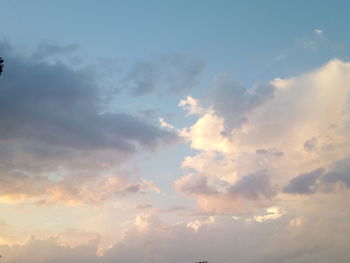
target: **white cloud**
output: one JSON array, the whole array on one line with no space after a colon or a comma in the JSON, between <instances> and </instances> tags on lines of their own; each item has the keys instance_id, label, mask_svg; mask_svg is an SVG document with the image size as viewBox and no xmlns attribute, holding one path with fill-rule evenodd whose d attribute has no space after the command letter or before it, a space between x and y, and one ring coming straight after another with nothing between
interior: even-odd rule
<instances>
[{"instance_id":1,"label":"white cloud","mask_svg":"<svg viewBox=\"0 0 350 263\"><path fill-rule=\"evenodd\" d=\"M277 219L284 215L285 212L281 208L277 207L270 207L266 209L266 214L264 215L259 215L254 217L254 220L258 222L264 222L264 221Z\"/></svg>"},{"instance_id":2,"label":"white cloud","mask_svg":"<svg viewBox=\"0 0 350 263\"><path fill-rule=\"evenodd\" d=\"M251 200L247 203L238 200L226 195L221 195L222 190L234 185L247 175L264 170L269 181L272 189L281 189L292 178L300 174L304 174L322 167L330 167L339 160L346 160L345 156L350 156L350 141L349 137L350 117L349 113L350 75L350 63L335 59L315 70L289 79L274 79L267 87L273 87L266 90L266 96L248 98L251 92L246 91L240 86L234 85L226 79L222 85L225 87L225 99L229 105L230 95L239 94L249 102L255 104L248 107L208 107L193 125L182 129L180 134L190 143L192 148L199 150L197 155L185 157L182 168L191 172L182 178L195 178L196 174L207 179L205 188L220 193L208 195L191 194L197 201L200 208L206 211L219 212L225 212L242 211L242 206L251 208L256 205L268 207L278 201L270 194L270 199L263 203L255 204ZM245 120L234 125L228 131L225 124L232 110L238 110ZM187 187L177 187L178 190L189 193ZM332 179L348 182L342 172L341 179ZM282 194L278 194L278 198L289 198ZM328 182L333 180L327 177ZM237 99L233 98L232 104ZM181 177L176 184L181 182ZM230 89L236 90L231 93ZM270 90L274 91L272 96Z\"/></svg>"},{"instance_id":3,"label":"white cloud","mask_svg":"<svg viewBox=\"0 0 350 263\"><path fill-rule=\"evenodd\" d=\"M323 30L321 29L315 29L314 31L318 36L322 36L323 34Z\"/></svg>"},{"instance_id":4,"label":"white cloud","mask_svg":"<svg viewBox=\"0 0 350 263\"><path fill-rule=\"evenodd\" d=\"M206 219L204 220L196 220L188 222L186 226L192 228L196 231L198 231L200 227L204 226L202 225L210 224L215 222L215 217L211 216Z\"/></svg>"},{"instance_id":5,"label":"white cloud","mask_svg":"<svg viewBox=\"0 0 350 263\"><path fill-rule=\"evenodd\" d=\"M179 102L178 106L179 106L187 110L189 115L199 115L205 113L205 109L200 106L198 100L193 98L194 97L189 96Z\"/></svg>"},{"instance_id":6,"label":"white cloud","mask_svg":"<svg viewBox=\"0 0 350 263\"><path fill-rule=\"evenodd\" d=\"M231 145L229 139L222 135L222 133L224 130L224 124L223 119L216 115L210 112L203 115L198 120L193 126L180 130L179 135L183 137L188 141L190 141L192 148L197 149L208 151L229 152L231 151Z\"/></svg>"},{"instance_id":7,"label":"white cloud","mask_svg":"<svg viewBox=\"0 0 350 263\"><path fill-rule=\"evenodd\" d=\"M174 129L175 127L165 121L164 118L160 118L159 120L161 127L169 128L170 129Z\"/></svg>"}]
</instances>

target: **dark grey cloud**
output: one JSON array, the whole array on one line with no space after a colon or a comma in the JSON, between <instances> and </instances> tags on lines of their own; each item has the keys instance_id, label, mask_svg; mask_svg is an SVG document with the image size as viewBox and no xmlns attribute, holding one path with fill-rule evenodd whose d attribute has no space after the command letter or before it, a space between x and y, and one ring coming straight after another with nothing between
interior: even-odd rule
<instances>
[{"instance_id":1,"label":"dark grey cloud","mask_svg":"<svg viewBox=\"0 0 350 263\"><path fill-rule=\"evenodd\" d=\"M202 195L214 195L218 193L218 191L214 188L208 184L208 181L206 176L198 175L189 175L183 178L186 180L179 181L177 185L178 189L183 192L187 194Z\"/></svg>"},{"instance_id":2,"label":"dark grey cloud","mask_svg":"<svg viewBox=\"0 0 350 263\"><path fill-rule=\"evenodd\" d=\"M328 171L323 175L322 180L327 184L333 184L339 182L343 184L348 188L350 188L350 158L345 158L347 159L340 160L334 163Z\"/></svg>"},{"instance_id":3,"label":"dark grey cloud","mask_svg":"<svg viewBox=\"0 0 350 263\"><path fill-rule=\"evenodd\" d=\"M288 184L283 188L283 192L293 194L312 194L318 192L334 192L337 188L337 183L347 188L350 188L350 162L349 158L345 158L336 162L326 169L320 168L315 170L308 173L301 174L294 178L290 180Z\"/></svg>"},{"instance_id":4,"label":"dark grey cloud","mask_svg":"<svg viewBox=\"0 0 350 263\"><path fill-rule=\"evenodd\" d=\"M80 149L92 149L109 148L129 152L135 151L137 145L153 147L162 141L170 141L173 135L156 127L141 119L126 113L102 113L103 103L98 87L97 77L93 70L89 69L74 70L65 65L58 63L52 65L44 62L39 62L32 58L24 58L13 55L4 44L0 44L0 51L7 60L7 72L0 78L0 140L32 140L48 144Z\"/></svg>"},{"instance_id":5,"label":"dark grey cloud","mask_svg":"<svg viewBox=\"0 0 350 263\"><path fill-rule=\"evenodd\" d=\"M237 128L247 120L246 114L253 110L272 98L274 94L274 87L267 83L257 84L249 90L233 80L228 75L224 74L217 77L214 82L214 90L209 95L209 99L208 103L212 106L215 112L220 116L224 118L225 128L225 132L230 132L232 129Z\"/></svg>"},{"instance_id":6,"label":"dark grey cloud","mask_svg":"<svg viewBox=\"0 0 350 263\"><path fill-rule=\"evenodd\" d=\"M175 54L173 55L164 56L158 59L150 60L141 60L132 64L129 70L122 79L120 83L120 88L129 90L131 96L137 97L147 95L153 92L164 95L165 94L178 94L185 90L191 89L197 86L199 81L198 79L205 67L203 61L192 59L184 55Z\"/></svg>"},{"instance_id":7,"label":"dark grey cloud","mask_svg":"<svg viewBox=\"0 0 350 263\"><path fill-rule=\"evenodd\" d=\"M295 194L310 194L314 193L318 190L317 187L317 180L321 177L325 170L323 168L319 168L317 169L312 171L308 173L305 173L301 174L294 178L290 180L288 184L284 187L282 191L286 193Z\"/></svg>"},{"instance_id":8,"label":"dark grey cloud","mask_svg":"<svg viewBox=\"0 0 350 263\"><path fill-rule=\"evenodd\" d=\"M67 204L86 203L97 204L116 197L120 198L130 194L143 194L150 189L146 184L132 178L125 179L119 174L118 165L138 150L145 149L153 150L159 145L174 141L177 135L153 125L150 119L125 112L105 112L105 90L99 86L100 79L93 66L78 69L74 69L60 62L47 62L45 58L75 50L75 46L57 47L42 46L31 56L23 56L6 42L0 42L0 53L6 60L6 72L0 77L0 197L14 201L26 201L41 204L63 203ZM113 176L109 178L102 176L103 172L113 170ZM109 179L121 183L108 185ZM55 174L56 178L51 178L48 174Z\"/></svg>"},{"instance_id":9,"label":"dark grey cloud","mask_svg":"<svg viewBox=\"0 0 350 263\"><path fill-rule=\"evenodd\" d=\"M228 192L231 194L238 195L251 200L256 200L260 198L272 198L275 194L275 190L271 183L266 171L261 171L244 176L228 189Z\"/></svg>"},{"instance_id":10,"label":"dark grey cloud","mask_svg":"<svg viewBox=\"0 0 350 263\"><path fill-rule=\"evenodd\" d=\"M238 198L242 198L256 201L260 199L269 198L273 197L276 193L276 189L271 183L266 171L259 171L254 173L246 175L241 178L233 184L229 184L225 182L221 181L217 181L213 183L209 183L207 177L202 175L194 174L188 175L180 179L176 183L176 188L180 191L188 195L192 195L204 197L213 196L223 196L231 198L233 200Z\"/></svg>"}]
</instances>

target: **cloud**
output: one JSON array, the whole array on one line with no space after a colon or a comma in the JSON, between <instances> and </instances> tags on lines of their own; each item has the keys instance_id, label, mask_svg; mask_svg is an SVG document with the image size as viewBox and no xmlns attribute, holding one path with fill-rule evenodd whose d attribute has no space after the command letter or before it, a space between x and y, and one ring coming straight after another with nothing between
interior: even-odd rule
<instances>
[{"instance_id":1,"label":"cloud","mask_svg":"<svg viewBox=\"0 0 350 263\"><path fill-rule=\"evenodd\" d=\"M176 190L197 201L199 211L188 211L180 222L164 223L156 214L166 217L166 213L184 208L155 209L147 202L137 207L145 212L136 216L134 225L125 230L121 239L102 252L99 248L99 233L68 231L63 236L40 239L32 238L23 244L14 246L0 245L0 253L5 263L20 262L83 262L106 263L119 262L168 263L208 260L212 262L288 262L292 263L309 262L348 262L348 239L350 231L349 218L349 161L350 151L349 128L349 99L350 63L335 60L314 71L287 79L276 79L270 82L271 87L260 86L261 91L245 91L239 87L218 92L218 98L234 94L232 102L243 105L230 105L230 98L225 101L226 109L215 103L203 108L201 101L188 97L180 104L199 117L194 124L181 130L180 134L198 151L184 159L182 166L186 174L175 181ZM0 198L5 202L35 202L42 205L56 203L72 205L85 204L96 204L109 200L135 194L142 195L146 192L161 192L155 184L121 172L117 169L120 162L141 147L152 148L170 138L172 133L166 133L149 137L142 132L147 124L161 134L165 132L129 114L103 113L96 86L83 86L87 94L69 96L69 91L64 89L55 96L42 90L37 94L32 86L27 94L25 88L13 94L0 86L0 92L19 105L19 110L8 103L0 106L6 114L0 115L5 124L0 131ZM14 240L15 229L3 222L0 226L0 239L4 243ZM114 132L125 145L107 143ZM53 106L68 111L63 117L54 115ZM74 75L68 67L58 64L50 65L43 63L45 67L61 67ZM52 139L44 134L52 125ZM129 135L129 127L142 129ZM66 134L54 136L57 128ZM82 130L75 134L77 127L83 127L90 131ZM90 130L89 125L102 125ZM50 102L46 106L44 97ZM83 120L86 116L95 118Z\"/></svg>"},{"instance_id":2,"label":"cloud","mask_svg":"<svg viewBox=\"0 0 350 263\"><path fill-rule=\"evenodd\" d=\"M185 193L197 195L214 195L218 193L216 189L208 185L207 178L204 176L190 174L177 180L175 184L177 189Z\"/></svg>"},{"instance_id":3,"label":"cloud","mask_svg":"<svg viewBox=\"0 0 350 263\"><path fill-rule=\"evenodd\" d=\"M270 207L266 209L266 212L268 212L264 215L259 215L254 217L254 220L261 223L266 221L269 220L274 220L279 218L285 214L285 211L278 207Z\"/></svg>"},{"instance_id":4,"label":"cloud","mask_svg":"<svg viewBox=\"0 0 350 263\"><path fill-rule=\"evenodd\" d=\"M214 83L211 100L191 99L196 103L188 103L186 99L180 106L189 105L186 110L191 111L193 105L201 105L202 111L197 113L198 118L193 124L180 130L180 134L199 153L185 157L182 167L186 170L185 181L198 176L207 178L206 187L218 191L218 194L206 195L192 194L201 210L223 213L243 212L244 208L253 209L258 206L267 208L282 200L291 198L282 193L307 194L312 199L312 193L327 193L336 194L338 189L347 189L349 184L346 162L350 155L349 129L350 125L349 97L350 91L350 63L335 59L310 72L286 79L277 78L264 85L258 85L252 90L248 90L224 75L218 77ZM258 171L266 171L261 176L253 175ZM184 188L178 187L179 191L189 194ZM323 166L325 170L316 170Z\"/></svg>"},{"instance_id":5,"label":"cloud","mask_svg":"<svg viewBox=\"0 0 350 263\"><path fill-rule=\"evenodd\" d=\"M134 224L126 229L122 239L103 251L98 249L98 239L92 237L79 245L71 246L63 245L60 237L55 237L40 239L32 237L25 244L13 246L0 245L0 250L5 263L26 261L30 263L59 262L111 263L127 262L158 263L167 261L171 263L180 262L190 263L200 260L228 263L234 260L242 262L258 262L269 263L288 262L295 263L316 261L324 263L334 260L341 263L347 262L348 248L347 238L350 228L348 223L349 211L336 201L347 200L349 195L320 203L318 199L306 201L305 205L314 208L303 211L297 207L291 207L286 211L279 207L269 207L262 215L250 220L244 218L219 217L221 216L192 218L184 222L179 222L172 224L166 223L152 213L142 213L136 216ZM303 217L297 214L303 212ZM43 249L44 253L37 253ZM280 244L285 244L281 248Z\"/></svg>"},{"instance_id":6,"label":"cloud","mask_svg":"<svg viewBox=\"0 0 350 263\"><path fill-rule=\"evenodd\" d=\"M270 182L269 178L265 171L260 171L255 173L247 175L238 180L236 183L229 188L229 192L235 195L239 195L245 198L253 200L259 199L261 197L269 198L275 196L275 191L273 187Z\"/></svg>"},{"instance_id":7,"label":"cloud","mask_svg":"<svg viewBox=\"0 0 350 263\"><path fill-rule=\"evenodd\" d=\"M268 157L271 156L282 157L284 153L272 148L273 149L258 149L256 150L256 154Z\"/></svg>"},{"instance_id":8,"label":"cloud","mask_svg":"<svg viewBox=\"0 0 350 263\"><path fill-rule=\"evenodd\" d=\"M323 30L321 29L315 29L314 31L318 36L322 36L323 34Z\"/></svg>"},{"instance_id":9,"label":"cloud","mask_svg":"<svg viewBox=\"0 0 350 263\"><path fill-rule=\"evenodd\" d=\"M204 64L202 61L189 58L183 55L177 54L157 58L159 59L138 61L134 63L122 79L120 83L121 88L129 90L132 96L137 97L147 95L156 92L159 94L178 94L186 90L192 89L197 86L199 81L198 78L200 74L204 71Z\"/></svg>"},{"instance_id":10,"label":"cloud","mask_svg":"<svg viewBox=\"0 0 350 263\"><path fill-rule=\"evenodd\" d=\"M164 118L160 118L159 120L161 127L162 127L170 129L174 129L175 127L165 121Z\"/></svg>"},{"instance_id":11,"label":"cloud","mask_svg":"<svg viewBox=\"0 0 350 263\"><path fill-rule=\"evenodd\" d=\"M68 262L66 263L75 262L97 262L97 258L96 254L97 248L97 240L91 240L88 244L83 244L74 247L64 246L59 243L59 237L53 237L46 239L37 239L33 237L24 245L18 245L10 247L8 246L0 246L3 255L2 260L7 263L10 262L15 262L42 263L50 261L54 263L63 262Z\"/></svg>"},{"instance_id":12,"label":"cloud","mask_svg":"<svg viewBox=\"0 0 350 263\"><path fill-rule=\"evenodd\" d=\"M350 81L347 73L350 69L349 63L338 60L333 60L320 68L308 73L288 79L274 79L269 85L258 88L257 94L264 94L251 96L243 87L233 88L224 88L234 86L231 81L224 79L223 90L234 90L237 94L238 103L225 93L221 94L218 98L228 98L223 103L223 107L213 106L198 118L193 125L184 129L184 137L191 142L193 148L200 150L224 152L224 149L230 152L242 150L254 152L258 149L272 149L282 152L290 152L292 148L297 147L314 138L318 138L319 147L323 149L333 141L345 140L342 133L346 131L346 124L348 120L347 109L349 88L348 84ZM224 138L221 133L225 131L223 124L234 120L237 128L230 132L231 138ZM216 146L221 142L225 144L221 147ZM240 120L246 119L243 126ZM232 108L233 114L229 114ZM312 99L313 103L309 104Z\"/></svg>"},{"instance_id":13,"label":"cloud","mask_svg":"<svg viewBox=\"0 0 350 263\"><path fill-rule=\"evenodd\" d=\"M198 231L200 227L204 226L202 225L210 224L215 222L215 217L211 216L207 219L203 220L196 220L188 222L186 226L192 228L196 231Z\"/></svg>"},{"instance_id":14,"label":"cloud","mask_svg":"<svg viewBox=\"0 0 350 263\"><path fill-rule=\"evenodd\" d=\"M187 195L195 197L201 209L218 213L226 213L235 211L238 212L247 212L254 209L260 201L272 198L275 194L275 190L273 186L271 186L270 179L263 170L255 173L244 176L232 184L224 180L216 179L211 179L209 182L207 177L197 174L189 174L179 179L174 183L177 190ZM245 207L248 203L250 207Z\"/></svg>"},{"instance_id":15,"label":"cloud","mask_svg":"<svg viewBox=\"0 0 350 263\"><path fill-rule=\"evenodd\" d=\"M161 130L127 113L102 113L103 107L98 87L97 78L93 71L88 69L74 70L62 64L50 65L44 62L39 63L32 59L17 57L10 53L5 53L8 71L1 80L2 84L0 94L1 125L0 136L1 140L24 139L38 141L53 145L66 146L70 148L87 149L111 148L123 151L134 151L137 144L148 146L156 145L159 141L170 139L171 133Z\"/></svg>"},{"instance_id":16,"label":"cloud","mask_svg":"<svg viewBox=\"0 0 350 263\"><path fill-rule=\"evenodd\" d=\"M194 125L181 129L179 133L185 140L191 143L192 148L206 151L229 152L232 146L229 140L226 136L223 136L224 128L224 123L223 119L219 117L210 111L202 115Z\"/></svg>"},{"instance_id":17,"label":"cloud","mask_svg":"<svg viewBox=\"0 0 350 263\"><path fill-rule=\"evenodd\" d=\"M337 160L326 169L320 168L310 172L302 174L290 180L288 184L283 188L283 192L291 194L313 194L317 192L324 192L328 193L333 192L339 190L342 186L346 188L350 188L350 172L349 158L345 158L347 159Z\"/></svg>"},{"instance_id":18,"label":"cloud","mask_svg":"<svg viewBox=\"0 0 350 263\"><path fill-rule=\"evenodd\" d=\"M39 203L43 204L60 202L69 204L84 203L98 203L108 199L112 196L122 196L127 193L141 193L146 189L157 188L148 182L128 182L119 176L101 176L107 173L115 173L122 162L142 149L153 150L160 145L173 142L176 137L174 133L159 128L146 119L123 112L107 112L105 108L104 91L99 85L99 77L92 67L74 69L60 62L48 63L45 58L51 55L58 55L75 50L76 46L54 46L42 44L33 55L28 57L21 55L8 43L2 42L0 46L0 53L6 58L7 72L0 78L0 179L2 183L0 194L2 201L19 201L31 198L40 199ZM111 179L123 182L112 192L103 193L101 189L109 184ZM93 182L102 187L92 188Z\"/></svg>"},{"instance_id":19,"label":"cloud","mask_svg":"<svg viewBox=\"0 0 350 263\"><path fill-rule=\"evenodd\" d=\"M79 49L79 45L75 44L65 45L64 46L55 44L45 43L41 43L37 48L32 55L33 58L39 60L47 58L54 56L61 55L69 54L73 53Z\"/></svg>"},{"instance_id":20,"label":"cloud","mask_svg":"<svg viewBox=\"0 0 350 263\"><path fill-rule=\"evenodd\" d=\"M0 201L4 203L9 203L30 202L39 205L50 205L59 203L71 206L82 205L86 204L91 205L97 205L116 198L120 198L131 195L142 195L148 192L160 193L160 191L154 183L146 180L133 180L130 176L121 174L101 176L95 176L88 173L76 173L53 179L48 176L32 174L28 172L20 170L10 170L2 169L0 179Z\"/></svg>"},{"instance_id":21,"label":"cloud","mask_svg":"<svg viewBox=\"0 0 350 263\"><path fill-rule=\"evenodd\" d=\"M13 244L20 243L24 238L21 234L22 227L8 224L6 222L0 221L0 246L3 244ZM2 252L0 249L0 254L1 256Z\"/></svg>"},{"instance_id":22,"label":"cloud","mask_svg":"<svg viewBox=\"0 0 350 263\"><path fill-rule=\"evenodd\" d=\"M183 109L187 110L189 115L200 115L206 112L206 110L200 106L198 100L190 96L187 96L187 97L179 102L178 106L183 108Z\"/></svg>"},{"instance_id":23,"label":"cloud","mask_svg":"<svg viewBox=\"0 0 350 263\"><path fill-rule=\"evenodd\" d=\"M316 192L317 190L317 181L321 176L324 172L324 168L319 168L315 170L308 173L305 173L298 176L290 180L288 184L283 189L284 193L305 194L311 194Z\"/></svg>"},{"instance_id":24,"label":"cloud","mask_svg":"<svg viewBox=\"0 0 350 263\"><path fill-rule=\"evenodd\" d=\"M263 215L255 217L253 221L244 218L233 220L229 217L211 217L195 218L183 223L167 224L156 218L152 215L142 216L142 230L137 223L127 230L123 239L108 250L100 260L105 263L114 262L193 262L200 260L208 260L212 262L229 262L233 260L241 262L289 262L294 263L316 261L325 263L335 259L339 262L347 262L347 236L350 230L348 222L349 209L344 209L343 205L335 205L334 201L341 200L341 198L336 200L328 201L321 203L317 199L304 204L313 207L312 211L305 212L302 217L295 215L301 212L297 205L293 209L285 210L280 207L268 207ZM323 217L325 211L330 211ZM283 248L277 244L284 244ZM339 222L335 225L331 222ZM298 212L292 210L297 208ZM344 212L339 215L340 210Z\"/></svg>"},{"instance_id":25,"label":"cloud","mask_svg":"<svg viewBox=\"0 0 350 263\"><path fill-rule=\"evenodd\" d=\"M33 176L24 171L20 170L10 170L9 172L5 171L1 171L0 182L1 182L0 187L0 200L3 202L15 202L22 201L31 196L37 196L42 194L43 189L45 189L49 183L48 178L41 176Z\"/></svg>"},{"instance_id":26,"label":"cloud","mask_svg":"<svg viewBox=\"0 0 350 263\"><path fill-rule=\"evenodd\" d=\"M224 74L215 78L213 86L213 90L210 96L210 105L218 116L223 118L225 125L225 131L228 135L234 128L237 128L247 121L247 114L254 109L265 103L267 101L273 98L274 88L271 84L257 84L251 89L247 89L240 84L231 79L228 75Z\"/></svg>"},{"instance_id":27,"label":"cloud","mask_svg":"<svg viewBox=\"0 0 350 263\"><path fill-rule=\"evenodd\" d=\"M329 184L340 183L344 184L347 188L350 188L350 158L346 158L335 162L327 172L323 175L322 179L324 182Z\"/></svg>"}]
</instances>

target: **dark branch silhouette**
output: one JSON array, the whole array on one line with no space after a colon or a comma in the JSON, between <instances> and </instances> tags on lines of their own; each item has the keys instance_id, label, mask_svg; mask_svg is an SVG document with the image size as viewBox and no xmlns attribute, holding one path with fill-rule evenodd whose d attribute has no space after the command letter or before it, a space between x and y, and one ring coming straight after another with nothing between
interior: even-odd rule
<instances>
[{"instance_id":1,"label":"dark branch silhouette","mask_svg":"<svg viewBox=\"0 0 350 263\"><path fill-rule=\"evenodd\" d=\"M0 56L0 76L3 71L4 63L3 65L4 61L4 58L3 60Z\"/></svg>"}]
</instances>

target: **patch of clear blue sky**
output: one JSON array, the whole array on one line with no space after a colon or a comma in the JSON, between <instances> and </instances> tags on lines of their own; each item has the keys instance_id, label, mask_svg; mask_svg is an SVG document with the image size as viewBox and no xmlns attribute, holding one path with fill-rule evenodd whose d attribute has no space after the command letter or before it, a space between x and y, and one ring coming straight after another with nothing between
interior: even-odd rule
<instances>
[{"instance_id":1,"label":"patch of clear blue sky","mask_svg":"<svg viewBox=\"0 0 350 263\"><path fill-rule=\"evenodd\" d=\"M1 15L2 25L0 33L11 40L34 45L41 40L64 44L77 43L81 45L83 53L91 58L104 57L126 58L132 60L174 52L182 52L205 59L213 72L231 71L241 74L236 78L249 81L251 70L279 55L280 51L289 48L299 38L307 36L316 28L323 29L328 38L347 44L349 40L348 30L348 11L350 7L350 1L311 0L279 1L239 1L229 0L214 1L186 0L172 1L161 0L155 1L105 1L77 0L73 1L63 0L59 1L35 0L31 1L11 0L1 0Z\"/></svg>"},{"instance_id":2,"label":"patch of clear blue sky","mask_svg":"<svg viewBox=\"0 0 350 263\"><path fill-rule=\"evenodd\" d=\"M267 0L244 1L226 0L213 1L199 0L162 0L132 1L62 0L58 1L38 0L27 1L19 0L0 0L1 21L0 36L23 48L33 48L42 41L50 43L67 44L79 44L81 48L79 53L87 63L93 63L100 58L109 58L130 63L138 60L154 58L167 54L180 53L204 60L207 66L198 89L191 91L188 95L199 96L209 88L213 77L218 74L228 71L238 81L248 86L257 81L264 81L279 77L288 77L320 65L330 59L336 57L345 59L350 53L349 15L350 1L312 0L275 1ZM176 113L174 120L176 125L183 126L189 122L183 119L184 113L175 106L183 96L168 97L160 99L156 96L148 96L136 99L128 97L124 92L114 101L115 107L134 112L143 107L154 106L160 110L159 114ZM139 160L140 169L147 173L155 173L150 177L156 177L159 182L164 185L171 181L162 174L170 169L176 170L183 155L187 152L183 146L178 146L171 154L157 153L150 162ZM323 29L323 37L317 37L314 29Z\"/></svg>"}]
</instances>

